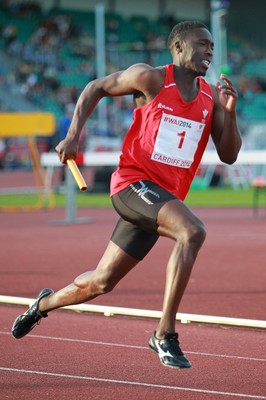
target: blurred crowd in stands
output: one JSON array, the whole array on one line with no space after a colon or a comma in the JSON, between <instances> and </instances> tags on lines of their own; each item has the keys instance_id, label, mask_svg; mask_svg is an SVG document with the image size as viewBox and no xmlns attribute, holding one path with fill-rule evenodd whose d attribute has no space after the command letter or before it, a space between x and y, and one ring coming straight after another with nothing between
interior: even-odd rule
<instances>
[{"instance_id":1,"label":"blurred crowd in stands","mask_svg":"<svg viewBox=\"0 0 266 400\"><path fill-rule=\"evenodd\" d=\"M6 56L6 63L0 63L0 87L2 92L22 98L36 109L54 112L58 128L53 139L56 141L61 133L60 129L69 109L76 101L85 84L96 77L95 30L94 13L88 14L88 20L82 20L73 13L54 9L45 15L37 2L32 1L20 2L3 0L1 5L0 14L0 49L2 56ZM177 21L172 17L163 17L157 21L148 21L146 17L132 17L130 23L114 13L109 13L106 18L106 53L107 57L106 74L125 67L125 63L132 64L135 60L158 65L158 59L161 63L168 62L165 42L170 29ZM257 49L254 45L244 42L239 38L229 38L227 72L232 76L238 88L239 96L239 106L238 111L245 129L245 121L254 116L254 112L249 115L245 107L250 106L258 94L261 94L260 98L261 116L266 110L266 58L265 49ZM130 123L134 105L131 97L107 99L104 107L108 123L104 128L98 126L96 111L93 115L89 134L121 139ZM265 71L256 76L256 71L250 74L245 74L245 66L252 61L265 61ZM5 104L3 95L0 99L0 111L16 110ZM5 148L3 140L0 144L0 158ZM54 141L50 141L48 146L52 146ZM114 145L119 147L120 140Z\"/></svg>"}]
</instances>

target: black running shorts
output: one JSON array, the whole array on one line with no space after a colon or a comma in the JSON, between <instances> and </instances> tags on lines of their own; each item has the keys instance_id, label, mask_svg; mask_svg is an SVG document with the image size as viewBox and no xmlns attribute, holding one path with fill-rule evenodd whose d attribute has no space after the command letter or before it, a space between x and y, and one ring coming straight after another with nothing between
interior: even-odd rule
<instances>
[{"instance_id":1,"label":"black running shorts","mask_svg":"<svg viewBox=\"0 0 266 400\"><path fill-rule=\"evenodd\" d=\"M143 180L130 184L127 188L112 196L112 202L115 209L121 217L116 226L112 235L111 240L127 253L138 260L142 260L150 251L156 242L159 236L157 232L157 218L160 208L167 202L176 198L174 195L152 182L147 180Z\"/></svg>"}]
</instances>

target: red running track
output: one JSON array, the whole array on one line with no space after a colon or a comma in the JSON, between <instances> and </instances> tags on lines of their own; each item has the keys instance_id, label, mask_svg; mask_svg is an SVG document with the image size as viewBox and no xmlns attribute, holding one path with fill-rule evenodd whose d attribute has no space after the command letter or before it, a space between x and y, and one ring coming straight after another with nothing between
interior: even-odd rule
<instances>
[{"instance_id":1,"label":"red running track","mask_svg":"<svg viewBox=\"0 0 266 400\"><path fill-rule=\"evenodd\" d=\"M1 269L0 294L13 296L34 298L43 287L52 287L55 291L70 283L77 275L94 268L101 257L117 220L117 214L111 209L79 209L77 217L93 217L92 223L67 225L63 223L65 219L65 210L57 210L26 213L0 213L0 229L1 257ZM266 227L266 218L253 218L251 209L197 209L196 214L205 222L207 229L207 238L200 252L179 311L186 313L216 315L229 317L258 319L265 320L266 286L265 251ZM165 267L173 245L172 241L161 237L148 256L117 286L113 292L94 300L93 303L106 305L161 310L165 278Z\"/></svg>"},{"instance_id":2,"label":"red running track","mask_svg":"<svg viewBox=\"0 0 266 400\"><path fill-rule=\"evenodd\" d=\"M182 399L186 400L248 398L266 399L265 381L266 373L266 351L265 330L192 324L186 325L178 324L181 346L193 364L192 369L180 371L164 367L160 364L158 357L148 349L147 342L156 325L156 320L127 317L106 317L89 314L78 314L67 311L55 311L28 336L20 340L13 339L9 333L15 317L25 309L24 307L1 305L1 326L0 330L1 358L0 367L1 399L107 399ZM76 275L94 267L102 254L117 218L114 210L79 210L78 217L93 217L92 223L70 225L53 223L65 220L64 210L29 213L0 213L1 272L0 294L22 297L34 297L44 287L51 287L56 290L69 283ZM208 235L204 246L200 253L179 312L214 315L242 318L265 319L266 292L265 287L265 218L254 219L251 209L224 210L200 209L195 211L207 226ZM94 300L93 304L99 304L160 310L163 296L165 265L173 244L162 238L143 262L122 281L112 293Z\"/></svg>"},{"instance_id":3,"label":"red running track","mask_svg":"<svg viewBox=\"0 0 266 400\"><path fill-rule=\"evenodd\" d=\"M244 328L224 328L216 326L189 324L178 326L182 347L194 366L188 370L178 370L161 366L158 357L148 349L147 342L155 326L153 320L118 317L107 317L88 314L82 315L67 311L57 311L51 314L28 336L17 341L9 333L10 323L21 311L20 307L0 306L2 326L6 328L0 332L1 354L0 378L1 384L1 399L24 399L31 400L38 399L97 399L102 400L143 399L166 400L179 399L185 400L242 399L266 399L265 392L266 360L265 355L265 331Z\"/></svg>"}]
</instances>

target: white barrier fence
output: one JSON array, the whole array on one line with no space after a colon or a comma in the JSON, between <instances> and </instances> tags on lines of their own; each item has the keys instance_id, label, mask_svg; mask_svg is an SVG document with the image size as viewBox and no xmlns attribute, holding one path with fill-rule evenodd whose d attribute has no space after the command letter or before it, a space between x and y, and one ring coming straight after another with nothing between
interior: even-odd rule
<instances>
[{"instance_id":1,"label":"white barrier fence","mask_svg":"<svg viewBox=\"0 0 266 400\"><path fill-rule=\"evenodd\" d=\"M237 161L232 165L227 165L221 162L216 152L212 150L207 150L204 154L201 163L204 171L203 176L206 182L210 182L217 166L222 166L225 168L229 182L234 188L241 186L245 188L249 186L254 178L259 175L266 177L265 166L266 168L266 150L244 150L240 151ZM82 166L87 167L116 167L119 161L120 152L86 152L81 156L82 162ZM67 171L67 203L66 208L67 216L66 218L67 222L75 222L75 197L76 189L75 184L69 171ZM41 165L47 169L47 178L51 181L52 179L54 168L62 166L56 153L41 153Z\"/></svg>"},{"instance_id":2,"label":"white barrier fence","mask_svg":"<svg viewBox=\"0 0 266 400\"><path fill-rule=\"evenodd\" d=\"M120 152L85 152L83 155L83 166L116 166L119 160ZM266 165L266 149L264 150L244 150L240 151L237 161L234 165ZM46 167L57 167L62 165L59 160L57 153L41 153L41 164ZM219 159L216 151L211 150L207 150L204 154L202 160L202 165L224 165Z\"/></svg>"}]
</instances>

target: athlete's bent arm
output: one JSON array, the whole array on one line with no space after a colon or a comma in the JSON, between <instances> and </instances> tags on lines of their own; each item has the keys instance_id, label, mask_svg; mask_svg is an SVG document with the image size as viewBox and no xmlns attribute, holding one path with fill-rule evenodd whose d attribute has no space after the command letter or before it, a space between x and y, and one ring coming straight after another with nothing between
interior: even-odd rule
<instances>
[{"instance_id":1,"label":"athlete's bent arm","mask_svg":"<svg viewBox=\"0 0 266 400\"><path fill-rule=\"evenodd\" d=\"M162 70L150 66L145 64L136 64L124 71L119 71L105 77L94 80L87 85L82 92L77 102L71 124L68 132L66 138L57 145L56 150L62 163L66 163L67 159L76 157L78 150L78 143L81 131L85 123L99 102L103 97L129 95L130 94L143 93L143 95L149 102L157 93L163 84L164 78Z\"/></svg>"},{"instance_id":2,"label":"athlete's bent arm","mask_svg":"<svg viewBox=\"0 0 266 400\"><path fill-rule=\"evenodd\" d=\"M237 93L227 76L221 75L221 79L226 83L223 86L219 81L213 91L215 102L212 126L212 138L217 150L218 155L222 162L229 164L233 164L236 160L242 144L241 136L237 124L236 113Z\"/></svg>"}]
</instances>

